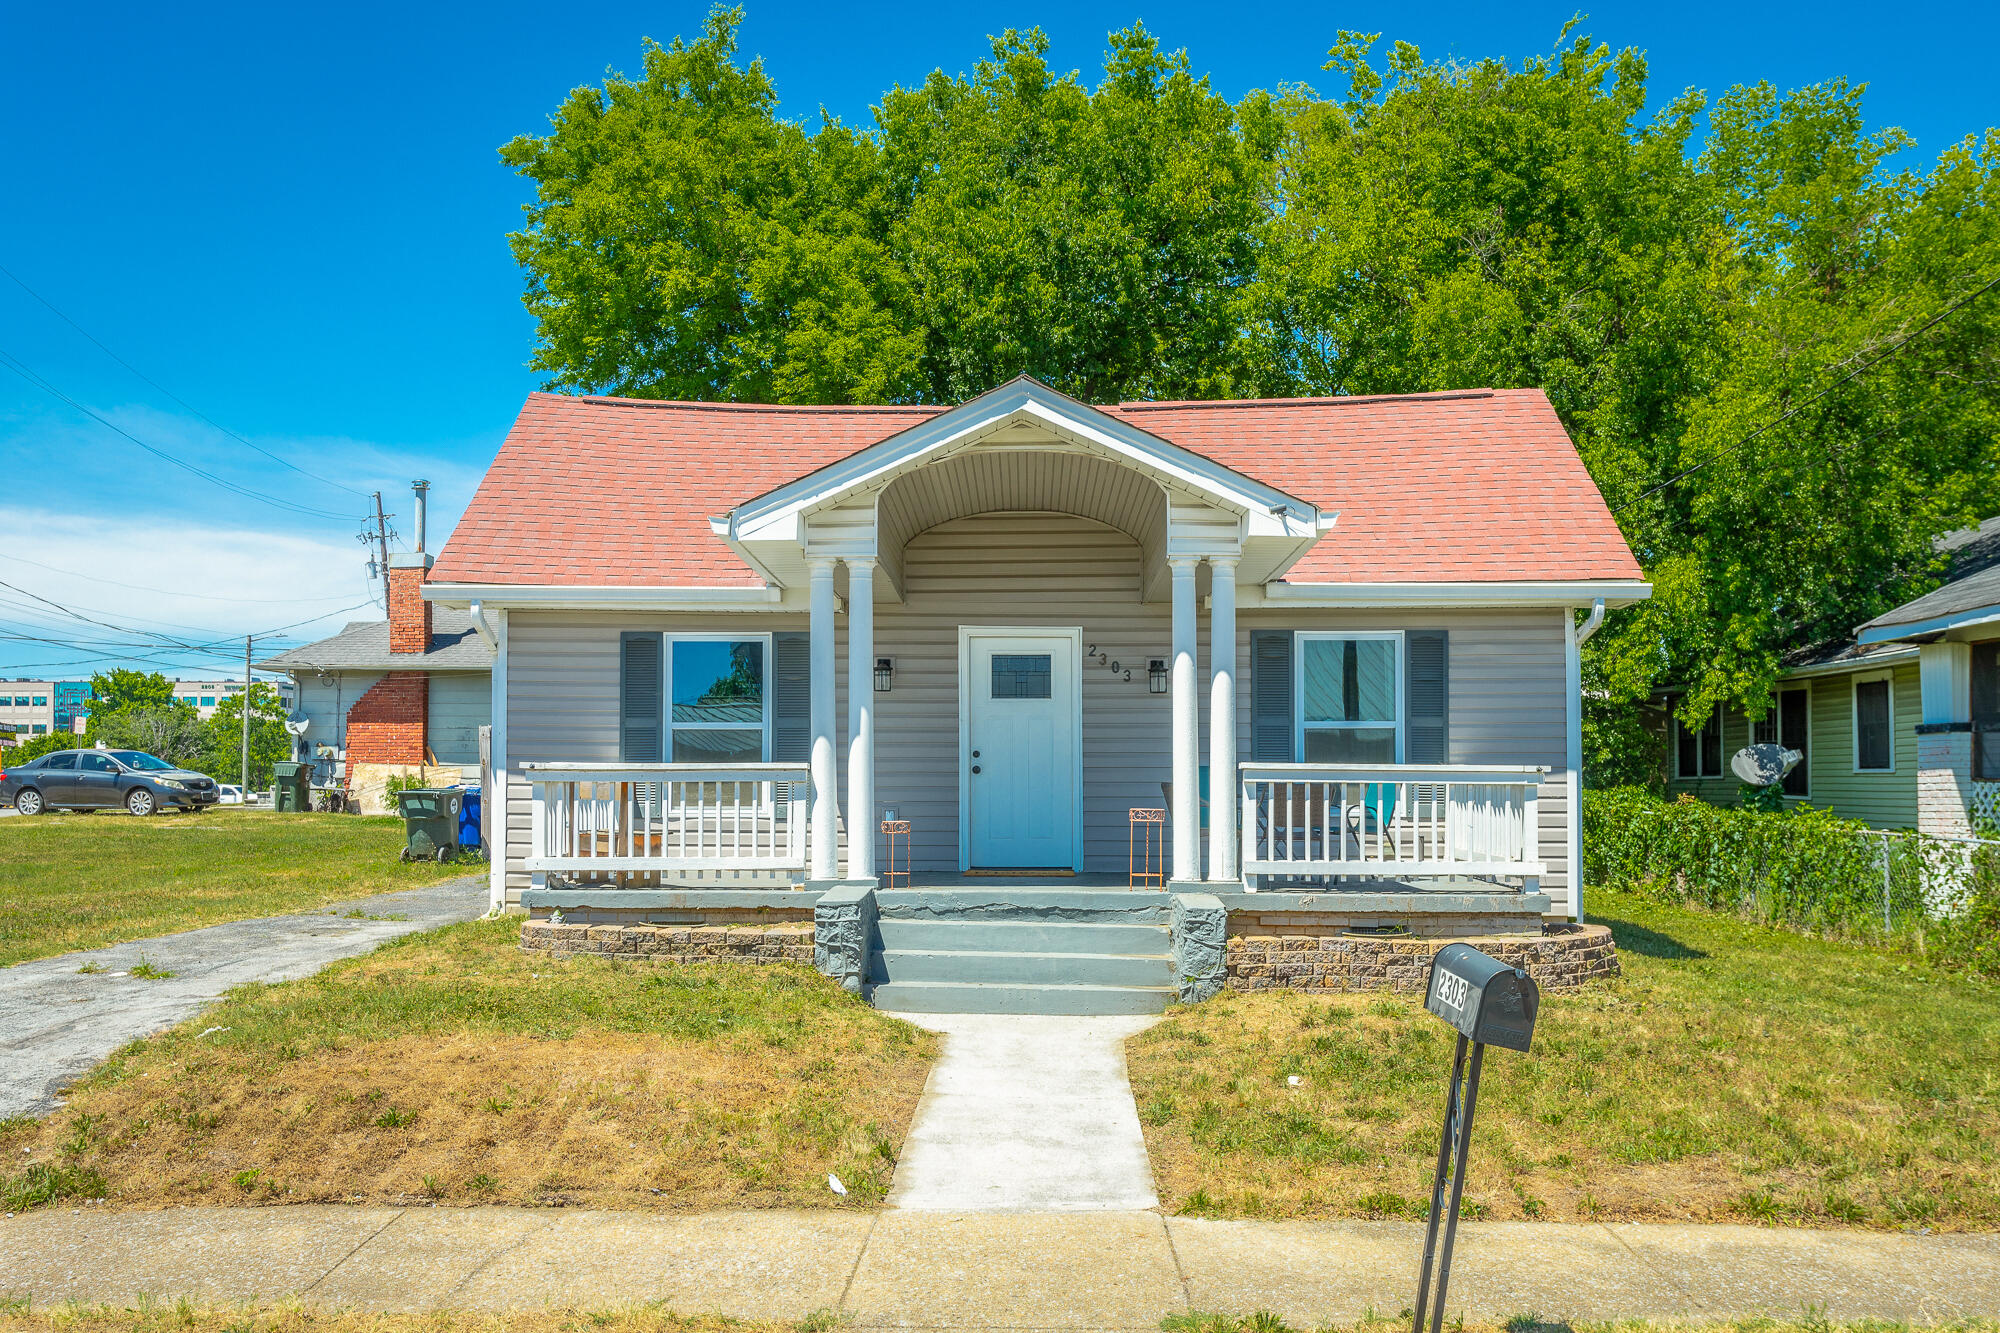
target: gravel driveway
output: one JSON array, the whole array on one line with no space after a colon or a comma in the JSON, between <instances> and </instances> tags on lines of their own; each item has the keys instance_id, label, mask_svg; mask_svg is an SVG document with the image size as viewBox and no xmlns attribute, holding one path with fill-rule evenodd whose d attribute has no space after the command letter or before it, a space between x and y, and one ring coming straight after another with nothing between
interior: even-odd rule
<instances>
[{"instance_id":1,"label":"gravel driveway","mask_svg":"<svg viewBox=\"0 0 2000 1333\"><path fill-rule=\"evenodd\" d=\"M172 1026L241 983L285 981L309 975L334 960L367 952L385 939L479 917L487 908L487 880L481 876L331 905L313 912L241 921L0 968L0 1085L0 1118L45 1114L57 1105L57 1090L129 1041ZM142 960L173 976L150 979L129 975ZM103 971L78 971L89 964Z\"/></svg>"}]
</instances>

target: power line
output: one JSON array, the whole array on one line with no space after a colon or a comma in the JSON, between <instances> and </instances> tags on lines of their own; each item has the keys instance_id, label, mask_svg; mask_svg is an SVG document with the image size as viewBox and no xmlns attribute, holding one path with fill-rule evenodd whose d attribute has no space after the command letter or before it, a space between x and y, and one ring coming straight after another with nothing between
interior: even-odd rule
<instances>
[{"instance_id":1,"label":"power line","mask_svg":"<svg viewBox=\"0 0 2000 1333\"><path fill-rule=\"evenodd\" d=\"M245 605L296 605L337 600L352 594L346 593L310 598L287 598L255 599L161 589L143 585L136 585L61 568L7 553L0 553L0 560L9 560L33 566L43 570L110 586L162 595Z\"/></svg>"},{"instance_id":2,"label":"power line","mask_svg":"<svg viewBox=\"0 0 2000 1333\"><path fill-rule=\"evenodd\" d=\"M187 462L131 433L64 392L7 352L0 350L0 362L31 385L42 390L157 457L221 488L281 509L309 516L349 521L354 516L298 504L227 480Z\"/></svg>"},{"instance_id":3,"label":"power line","mask_svg":"<svg viewBox=\"0 0 2000 1333\"><path fill-rule=\"evenodd\" d=\"M306 477L358 496L367 494L345 484L309 471L221 425L133 366L10 270L0 264L0 272L110 358L136 377L223 435Z\"/></svg>"},{"instance_id":4,"label":"power line","mask_svg":"<svg viewBox=\"0 0 2000 1333\"><path fill-rule=\"evenodd\" d=\"M1766 432L1783 423L1835 389L1887 361L1917 338L2000 284L2000 274L1991 279L1943 309L1922 325L1890 343L1878 357L1855 368L1798 403L1779 416L1763 424L1728 447L1649 488L1612 511L1613 517L1710 465L1736 453Z\"/></svg>"}]
</instances>

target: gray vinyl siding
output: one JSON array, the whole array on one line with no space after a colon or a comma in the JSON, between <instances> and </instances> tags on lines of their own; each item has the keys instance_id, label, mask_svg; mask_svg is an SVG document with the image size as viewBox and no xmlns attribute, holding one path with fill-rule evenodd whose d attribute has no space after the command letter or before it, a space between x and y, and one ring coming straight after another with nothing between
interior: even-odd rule
<instances>
[{"instance_id":1,"label":"gray vinyl siding","mask_svg":"<svg viewBox=\"0 0 2000 1333\"><path fill-rule=\"evenodd\" d=\"M428 746L438 764L474 768L479 764L478 729L489 724L491 709L491 682L489 674L482 672L432 672L429 679L427 728Z\"/></svg>"},{"instance_id":2,"label":"gray vinyl siding","mask_svg":"<svg viewBox=\"0 0 2000 1333\"><path fill-rule=\"evenodd\" d=\"M1912 662L1891 667L1894 771L1858 773L1854 767L1853 688L1856 675L1872 675L1880 670L1815 676L1781 683L1780 688L1809 687L1808 795L1795 802L1821 807L1879 828L1913 828L1917 822L1916 726L1922 721L1919 668ZM1735 804L1741 783L1728 771L1729 758L1753 740L1753 726L1741 710L1726 706L1723 721L1723 777L1699 779L1671 778L1669 790L1719 804ZM1666 758L1669 774L1675 773L1675 738L1670 725Z\"/></svg>"},{"instance_id":3,"label":"gray vinyl siding","mask_svg":"<svg viewBox=\"0 0 2000 1333\"><path fill-rule=\"evenodd\" d=\"M902 551L903 602L877 602L874 654L895 658L893 689L875 697L877 819L890 806L912 823L912 865L919 873L958 869L958 646L960 626L1080 627L1084 647L1104 656L1081 664L1083 731L1083 857L1086 871L1122 872L1126 865L1129 808L1161 805L1171 767L1170 698L1147 690L1146 661L1171 655L1171 606L1142 600L1140 543L1114 527L1066 514L1007 513L952 520L917 534ZM1450 763L1549 764L1540 807L1548 889L1565 901L1563 633L1559 611L1346 612L1258 609L1239 612L1239 751L1249 758L1249 630L1442 628L1450 632ZM721 616L516 611L509 616L508 761L616 760L618 753L618 643L624 630L780 632L808 630L803 613ZM508 801L510 898L528 883L519 865L529 829L529 791L516 772ZM846 755L846 616L837 617L838 755ZM1207 611L1200 634L1202 763L1207 763Z\"/></svg>"}]
</instances>

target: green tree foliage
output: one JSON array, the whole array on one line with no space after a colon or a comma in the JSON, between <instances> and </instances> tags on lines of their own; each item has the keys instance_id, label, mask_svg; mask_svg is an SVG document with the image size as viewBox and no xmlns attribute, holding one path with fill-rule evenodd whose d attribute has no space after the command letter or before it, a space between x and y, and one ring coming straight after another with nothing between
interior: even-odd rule
<instances>
[{"instance_id":1,"label":"green tree foliage","mask_svg":"<svg viewBox=\"0 0 2000 1333\"><path fill-rule=\"evenodd\" d=\"M271 784L273 764L291 757L292 739L284 724L289 712L277 690L267 682L255 681L251 688L249 790L259 790ZM239 693L223 697L204 727L203 752L196 768L224 783L237 783L241 776L244 696Z\"/></svg>"},{"instance_id":2,"label":"green tree foliage","mask_svg":"<svg viewBox=\"0 0 2000 1333\"><path fill-rule=\"evenodd\" d=\"M136 707L164 708L177 703L175 682L157 672L148 673L124 668L116 668L109 672L93 675L92 682L92 715L113 713Z\"/></svg>"},{"instance_id":3,"label":"green tree foliage","mask_svg":"<svg viewBox=\"0 0 2000 1333\"><path fill-rule=\"evenodd\" d=\"M716 9L698 41L646 48L644 77L572 93L546 136L517 138L503 154L538 190L514 244L541 335L535 364L560 388L678 398L792 402L959 401L1023 371L1087 399L1370 393L1526 385L1546 389L1657 591L1649 603L1616 613L1586 651L1586 754L1594 781L1645 781L1659 766L1644 704L1669 685L1689 718L1728 698L1761 715L1786 653L1826 641L1937 582L1936 535L1993 511L2000 458L2000 292L1983 295L2000 276L2000 131L1950 146L1927 174L1889 170L1906 137L1866 126L1860 90L1838 81L1781 94L1765 84L1673 98L1649 115L1644 57L1565 32L1550 55L1524 62L1427 60L1416 47L1340 32L1327 67L1345 88L1331 99L1299 86L1228 102L1139 26L1114 34L1096 87L1051 69L1042 33L1005 31L968 76L933 75L884 95L869 133L828 121L814 133L783 118L762 66L736 58L738 11Z\"/></svg>"}]
</instances>

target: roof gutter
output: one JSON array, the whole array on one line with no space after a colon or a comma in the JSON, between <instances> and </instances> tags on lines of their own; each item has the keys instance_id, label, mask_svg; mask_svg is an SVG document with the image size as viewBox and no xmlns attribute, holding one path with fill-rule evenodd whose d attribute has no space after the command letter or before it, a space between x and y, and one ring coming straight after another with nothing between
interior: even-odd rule
<instances>
[{"instance_id":1,"label":"roof gutter","mask_svg":"<svg viewBox=\"0 0 2000 1333\"><path fill-rule=\"evenodd\" d=\"M1585 604L1609 607L1629 605L1651 597L1652 585L1641 580L1581 581L1330 583L1273 582L1260 589L1263 605L1335 608L1382 608L1445 606L1468 607L1569 607Z\"/></svg>"},{"instance_id":2,"label":"roof gutter","mask_svg":"<svg viewBox=\"0 0 2000 1333\"><path fill-rule=\"evenodd\" d=\"M1856 642L1861 645L1892 642L1950 630L1987 624L2000 621L2000 604L1958 611L1920 621L1887 625L1865 626L1857 633Z\"/></svg>"},{"instance_id":3,"label":"roof gutter","mask_svg":"<svg viewBox=\"0 0 2000 1333\"><path fill-rule=\"evenodd\" d=\"M425 583L422 591L425 599L442 605L470 609L475 602L484 607L516 609L634 609L668 611L767 612L779 609L785 600L785 590L778 587L720 587L602 586Z\"/></svg>"}]
</instances>

